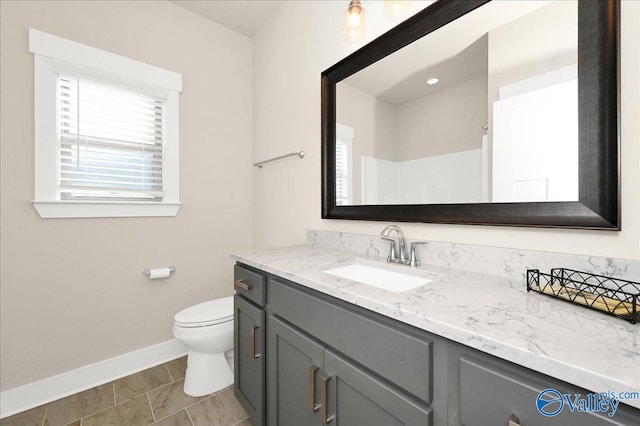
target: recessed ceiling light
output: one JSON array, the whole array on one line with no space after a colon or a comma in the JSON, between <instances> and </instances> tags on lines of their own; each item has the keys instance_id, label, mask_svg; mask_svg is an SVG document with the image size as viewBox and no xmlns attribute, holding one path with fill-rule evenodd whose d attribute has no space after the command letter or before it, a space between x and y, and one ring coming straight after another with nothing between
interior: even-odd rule
<instances>
[{"instance_id":1,"label":"recessed ceiling light","mask_svg":"<svg viewBox=\"0 0 640 426\"><path fill-rule=\"evenodd\" d=\"M434 85L439 82L439 79L437 78L432 78L428 79L426 83L429 85Z\"/></svg>"}]
</instances>

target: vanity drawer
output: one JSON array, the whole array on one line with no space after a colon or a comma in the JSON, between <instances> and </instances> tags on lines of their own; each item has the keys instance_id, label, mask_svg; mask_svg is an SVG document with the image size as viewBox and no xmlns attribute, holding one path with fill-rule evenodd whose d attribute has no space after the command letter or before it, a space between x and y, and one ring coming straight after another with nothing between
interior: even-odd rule
<instances>
[{"instance_id":1,"label":"vanity drawer","mask_svg":"<svg viewBox=\"0 0 640 426\"><path fill-rule=\"evenodd\" d=\"M266 291L265 286L266 280L265 276L246 267L238 264L234 265L234 287L237 293L261 306L266 305Z\"/></svg>"},{"instance_id":2,"label":"vanity drawer","mask_svg":"<svg viewBox=\"0 0 640 426\"><path fill-rule=\"evenodd\" d=\"M268 278L269 310L333 348L366 367L377 374L427 403L432 401L432 342L424 337L414 335L357 312L322 299L297 289L276 279Z\"/></svg>"},{"instance_id":3,"label":"vanity drawer","mask_svg":"<svg viewBox=\"0 0 640 426\"><path fill-rule=\"evenodd\" d=\"M587 391L569 386L547 377L527 370L511 368L507 365L499 364L474 357L462 356L460 360L460 418L463 426L507 425L511 416L515 415L517 419L514 423L523 425L535 425L539 424L564 426L568 425L593 426L631 425L640 420L636 416L634 422L621 406L613 417L609 417L605 414L571 411L565 402L561 411L554 416L546 417L539 412L536 406L539 393L546 389L554 389L563 394L581 394L581 398L587 398ZM552 413L560 407L560 402L552 402L546 412ZM553 392L548 396L555 396Z\"/></svg>"}]
</instances>

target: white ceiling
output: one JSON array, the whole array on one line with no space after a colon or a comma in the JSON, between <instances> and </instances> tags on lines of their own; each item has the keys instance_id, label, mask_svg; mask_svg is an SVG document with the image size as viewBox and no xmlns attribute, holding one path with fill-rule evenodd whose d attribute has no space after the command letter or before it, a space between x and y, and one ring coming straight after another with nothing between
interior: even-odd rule
<instances>
[{"instance_id":1,"label":"white ceiling","mask_svg":"<svg viewBox=\"0 0 640 426\"><path fill-rule=\"evenodd\" d=\"M252 38L259 29L272 17L275 12L284 2L284 0L173 0L169 0L173 3L184 8L233 30Z\"/></svg>"}]
</instances>

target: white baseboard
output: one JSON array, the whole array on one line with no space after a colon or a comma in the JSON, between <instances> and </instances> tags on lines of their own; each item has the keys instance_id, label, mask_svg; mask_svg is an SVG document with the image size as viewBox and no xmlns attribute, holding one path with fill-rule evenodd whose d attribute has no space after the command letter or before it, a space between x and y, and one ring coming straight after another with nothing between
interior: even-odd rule
<instances>
[{"instance_id":1,"label":"white baseboard","mask_svg":"<svg viewBox=\"0 0 640 426\"><path fill-rule=\"evenodd\" d=\"M179 341L173 339L89 365L38 381L14 388L0 393L0 419L4 418L53 401L112 381L174 359L187 354L187 348Z\"/></svg>"}]
</instances>

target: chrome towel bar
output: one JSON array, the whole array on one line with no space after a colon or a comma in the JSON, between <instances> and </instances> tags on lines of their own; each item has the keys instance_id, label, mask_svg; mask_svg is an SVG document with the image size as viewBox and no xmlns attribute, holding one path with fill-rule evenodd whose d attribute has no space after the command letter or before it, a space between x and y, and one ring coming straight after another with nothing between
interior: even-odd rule
<instances>
[{"instance_id":1,"label":"chrome towel bar","mask_svg":"<svg viewBox=\"0 0 640 426\"><path fill-rule=\"evenodd\" d=\"M263 164L281 159L292 156L297 156L302 159L305 155L304 151L296 151L291 153L276 157L259 162L253 164L253 166L255 166L259 168L262 168Z\"/></svg>"}]
</instances>

